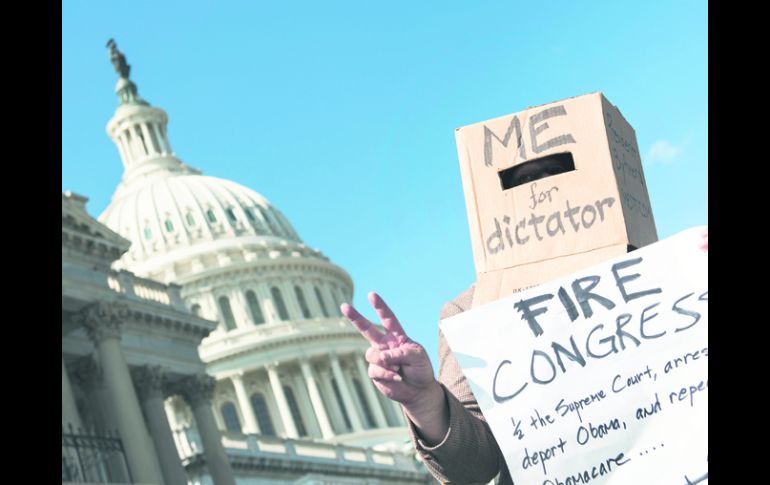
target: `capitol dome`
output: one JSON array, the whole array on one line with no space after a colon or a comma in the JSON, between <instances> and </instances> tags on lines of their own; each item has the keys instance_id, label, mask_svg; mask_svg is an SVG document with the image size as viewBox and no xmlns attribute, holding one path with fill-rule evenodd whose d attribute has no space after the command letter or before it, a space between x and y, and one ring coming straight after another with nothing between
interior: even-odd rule
<instances>
[{"instance_id":1,"label":"capitol dome","mask_svg":"<svg viewBox=\"0 0 770 485\"><path fill-rule=\"evenodd\" d=\"M192 264L183 263L211 252L215 247L217 252L241 252L248 248L282 248L302 256L323 258L319 252L306 247L285 217L261 195L235 182L179 170L168 170L119 190L112 202L99 218L101 222L133 242L131 249L121 260L122 265L129 266L139 274L158 276L164 280L175 280L192 272ZM152 274L162 260L166 262L164 274Z\"/></svg>"},{"instance_id":2,"label":"capitol dome","mask_svg":"<svg viewBox=\"0 0 770 485\"><path fill-rule=\"evenodd\" d=\"M235 182L205 175L181 161L171 148L167 133L168 114L138 97L135 84L122 76L115 90L121 101L106 130L118 149L125 171L109 205L98 220L133 244L114 266L163 283L180 285L185 306L194 314L218 323L216 328L202 341L197 351L207 370L217 380L212 405L219 426L232 440L248 435L329 441L357 446L400 447L408 438L400 407L377 392L368 377L364 353L369 344L340 314L339 305L352 301L353 283L348 273L317 250L306 246L286 218L260 194ZM167 403L170 423L177 430L192 429L191 411L179 400Z\"/></svg>"}]
</instances>

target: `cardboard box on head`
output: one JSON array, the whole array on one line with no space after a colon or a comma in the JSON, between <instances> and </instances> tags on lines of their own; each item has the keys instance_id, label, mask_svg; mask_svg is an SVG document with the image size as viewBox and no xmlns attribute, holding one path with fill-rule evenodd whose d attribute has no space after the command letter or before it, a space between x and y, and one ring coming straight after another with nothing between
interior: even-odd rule
<instances>
[{"instance_id":1,"label":"cardboard box on head","mask_svg":"<svg viewBox=\"0 0 770 485\"><path fill-rule=\"evenodd\" d=\"M509 294L568 274L656 241L657 235L634 130L618 110L599 92L530 108L521 112L458 128L456 138L477 276L473 306L484 304Z\"/></svg>"}]
</instances>

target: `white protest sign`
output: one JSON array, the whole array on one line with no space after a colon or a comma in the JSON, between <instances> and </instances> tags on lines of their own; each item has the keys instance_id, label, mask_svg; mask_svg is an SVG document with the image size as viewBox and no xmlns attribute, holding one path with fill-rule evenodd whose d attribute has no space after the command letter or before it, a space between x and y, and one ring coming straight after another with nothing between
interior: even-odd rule
<instances>
[{"instance_id":1,"label":"white protest sign","mask_svg":"<svg viewBox=\"0 0 770 485\"><path fill-rule=\"evenodd\" d=\"M512 295L441 321L441 329L464 373L504 455L515 484L567 485L580 484L707 484L708 468L708 254L699 249L702 227L693 229L572 275Z\"/></svg>"}]
</instances>

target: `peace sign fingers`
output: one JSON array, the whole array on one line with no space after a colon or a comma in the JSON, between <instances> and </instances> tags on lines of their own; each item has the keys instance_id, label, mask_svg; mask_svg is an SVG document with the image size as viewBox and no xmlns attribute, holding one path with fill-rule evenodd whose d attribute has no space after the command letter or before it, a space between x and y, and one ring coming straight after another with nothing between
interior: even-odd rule
<instances>
[{"instance_id":1,"label":"peace sign fingers","mask_svg":"<svg viewBox=\"0 0 770 485\"><path fill-rule=\"evenodd\" d=\"M377 327L359 313L355 308L345 302L340 307L341 312L372 345L379 345L381 339L383 335L377 328Z\"/></svg>"},{"instance_id":2,"label":"peace sign fingers","mask_svg":"<svg viewBox=\"0 0 770 485\"><path fill-rule=\"evenodd\" d=\"M392 311L380 296L374 292L370 292L368 298L370 303L380 318L385 329L397 336L407 337L399 321Z\"/></svg>"}]
</instances>

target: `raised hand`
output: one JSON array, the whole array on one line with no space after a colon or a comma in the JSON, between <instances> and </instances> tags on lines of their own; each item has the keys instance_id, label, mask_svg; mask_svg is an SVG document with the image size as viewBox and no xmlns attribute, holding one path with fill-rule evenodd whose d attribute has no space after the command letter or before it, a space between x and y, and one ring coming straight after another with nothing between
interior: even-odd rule
<instances>
[{"instance_id":1,"label":"raised hand","mask_svg":"<svg viewBox=\"0 0 770 485\"><path fill-rule=\"evenodd\" d=\"M407 408L417 406L428 399L435 396L435 391L439 386L435 379L432 366L424 348L407 336L397 318L380 296L373 292L368 294L368 300L378 315L385 330L385 334L350 305L344 303L340 308L343 314L372 345L364 354L369 365L368 374L379 391L387 397L402 404Z\"/></svg>"}]
</instances>

